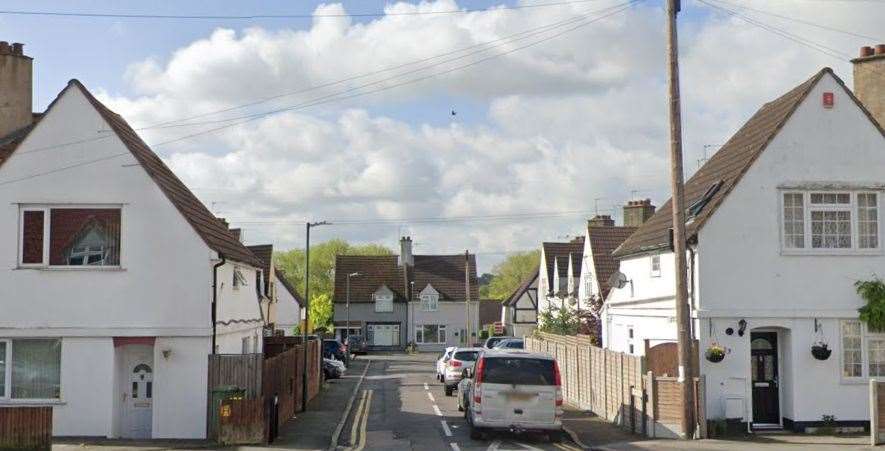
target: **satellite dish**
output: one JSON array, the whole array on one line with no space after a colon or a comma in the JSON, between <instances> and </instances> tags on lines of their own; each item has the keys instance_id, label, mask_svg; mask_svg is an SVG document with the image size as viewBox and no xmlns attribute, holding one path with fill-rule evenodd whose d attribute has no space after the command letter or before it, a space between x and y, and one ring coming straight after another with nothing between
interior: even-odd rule
<instances>
[{"instance_id":1,"label":"satellite dish","mask_svg":"<svg viewBox=\"0 0 885 451\"><path fill-rule=\"evenodd\" d=\"M614 287L619 289L624 287L628 282L627 276L620 271L616 271L608 278L608 282L609 286Z\"/></svg>"}]
</instances>

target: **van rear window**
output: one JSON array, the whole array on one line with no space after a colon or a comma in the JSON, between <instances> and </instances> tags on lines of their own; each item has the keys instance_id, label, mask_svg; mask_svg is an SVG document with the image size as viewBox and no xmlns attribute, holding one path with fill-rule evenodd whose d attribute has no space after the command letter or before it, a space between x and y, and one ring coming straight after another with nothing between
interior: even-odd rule
<instances>
[{"instance_id":1,"label":"van rear window","mask_svg":"<svg viewBox=\"0 0 885 451\"><path fill-rule=\"evenodd\" d=\"M478 351L459 351L454 354L453 359L461 361L475 361L478 355Z\"/></svg>"},{"instance_id":2,"label":"van rear window","mask_svg":"<svg viewBox=\"0 0 885 451\"><path fill-rule=\"evenodd\" d=\"M553 360L524 358L485 357L482 378L483 383L514 385L555 385L554 364Z\"/></svg>"}]
</instances>

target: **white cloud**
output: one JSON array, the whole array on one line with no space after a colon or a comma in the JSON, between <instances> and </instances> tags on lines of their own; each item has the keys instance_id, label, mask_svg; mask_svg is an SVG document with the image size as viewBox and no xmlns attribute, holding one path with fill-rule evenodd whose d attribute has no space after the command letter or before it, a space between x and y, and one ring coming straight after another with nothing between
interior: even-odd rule
<instances>
[{"instance_id":1,"label":"white cloud","mask_svg":"<svg viewBox=\"0 0 885 451\"><path fill-rule=\"evenodd\" d=\"M596 197L605 209L625 200L633 189L662 203L666 196L668 131L664 71L663 16L658 5L637 7L544 43L439 77L368 96L264 117L239 127L156 149L205 202L227 218L259 220L274 224L244 224L249 239L299 246L303 229L290 222L303 219L469 216L544 211L593 210ZM133 94L125 96L100 95L135 125L156 124L407 63L486 42L616 4L610 0L551 8L414 16L387 16L359 24L347 18L317 18L304 30L221 29L168 55L133 63L125 75ZM693 170L705 144L721 143L758 107L829 64L848 80L850 66L721 14L705 14L702 19L683 23L681 46L687 170ZM539 241L580 232L585 217L575 216L500 222L342 226L321 232L324 237L339 236L357 241L380 240L392 246L398 232L409 231L420 244L417 252L457 252L467 248L483 253L535 247ZM875 13L817 2L801 2L801 18L869 32L877 29ZM418 64L228 113L235 115L289 106L357 87L362 83L379 81L367 90L388 87L403 80L378 81L386 77L423 66ZM420 119L422 108L450 97L467 99L486 114L481 121L433 123ZM764 20L815 38L853 54L857 47L871 42L757 16ZM440 11L460 7L452 0L388 4L387 12ZM219 126L209 123L199 127L142 130L149 142L156 142ZM528 39L439 66L443 70L532 42ZM798 2L754 2L751 6L794 16ZM319 6L317 13L343 13L341 4ZM481 259L488 265L498 257L491 255ZM423 77L425 70L405 77Z\"/></svg>"}]
</instances>

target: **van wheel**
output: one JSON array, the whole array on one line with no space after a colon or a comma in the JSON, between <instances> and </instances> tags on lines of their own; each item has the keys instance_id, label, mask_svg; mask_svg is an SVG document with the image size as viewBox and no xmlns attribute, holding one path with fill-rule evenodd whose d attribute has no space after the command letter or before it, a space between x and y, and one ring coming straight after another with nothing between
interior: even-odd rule
<instances>
[{"instance_id":1,"label":"van wheel","mask_svg":"<svg viewBox=\"0 0 885 451\"><path fill-rule=\"evenodd\" d=\"M445 386L444 390L446 396L452 396L453 391L453 387Z\"/></svg>"},{"instance_id":2,"label":"van wheel","mask_svg":"<svg viewBox=\"0 0 885 451\"><path fill-rule=\"evenodd\" d=\"M552 432L548 433L548 438L550 442L556 443L560 443L564 441L565 439L565 433L562 431L554 431L556 432Z\"/></svg>"},{"instance_id":3,"label":"van wheel","mask_svg":"<svg viewBox=\"0 0 885 451\"><path fill-rule=\"evenodd\" d=\"M472 440L484 440L485 438L485 432L481 429L472 425L472 423L471 422L470 427L469 435Z\"/></svg>"}]
</instances>

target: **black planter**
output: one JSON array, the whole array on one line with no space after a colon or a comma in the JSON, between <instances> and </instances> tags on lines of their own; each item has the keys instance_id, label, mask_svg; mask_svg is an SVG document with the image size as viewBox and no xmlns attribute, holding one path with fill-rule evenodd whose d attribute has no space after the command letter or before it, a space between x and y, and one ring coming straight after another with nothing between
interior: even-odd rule
<instances>
[{"instance_id":1,"label":"black planter","mask_svg":"<svg viewBox=\"0 0 885 451\"><path fill-rule=\"evenodd\" d=\"M811 352L815 359L820 360L827 360L830 356L832 352L826 345L812 345Z\"/></svg>"},{"instance_id":2,"label":"black planter","mask_svg":"<svg viewBox=\"0 0 885 451\"><path fill-rule=\"evenodd\" d=\"M705 358L709 361L713 363L717 363L722 361L725 356L724 352L715 352L711 349L707 349L705 353Z\"/></svg>"}]
</instances>

